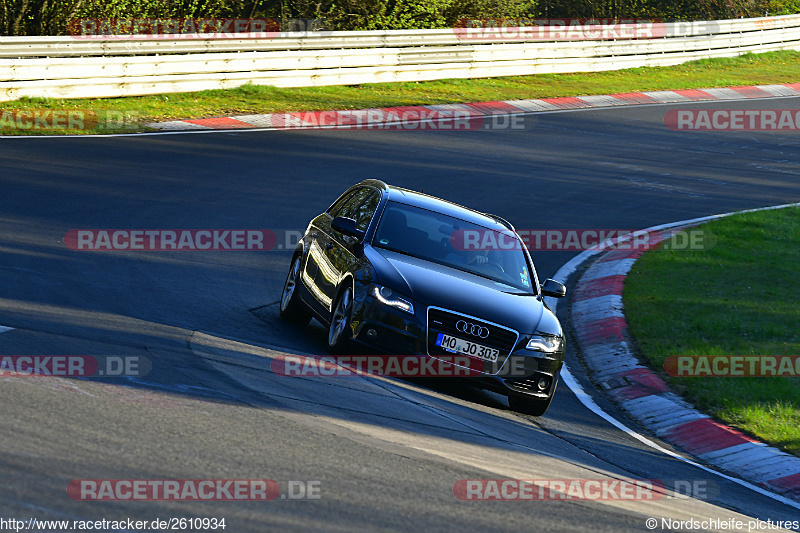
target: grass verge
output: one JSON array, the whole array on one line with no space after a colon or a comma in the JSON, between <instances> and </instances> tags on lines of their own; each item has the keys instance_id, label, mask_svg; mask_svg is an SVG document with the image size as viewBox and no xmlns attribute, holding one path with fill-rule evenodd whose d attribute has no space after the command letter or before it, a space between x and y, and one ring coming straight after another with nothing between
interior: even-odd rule
<instances>
[{"instance_id":1,"label":"grass verge","mask_svg":"<svg viewBox=\"0 0 800 533\"><path fill-rule=\"evenodd\" d=\"M98 127L87 129L66 128L24 129L9 127L7 122L0 121L0 134L64 134L130 132L151 131L144 123L168 120L290 111L312 111L506 100L677 89L800 82L800 51L783 51L760 54L748 54L734 58L699 60L672 67L647 67L595 73L556 74L464 80L454 79L428 82L369 84L364 85L297 88L280 88L248 85L232 90L220 90L152 96L103 99L51 99L29 98L3 103L0 107L1 111L38 110L82 110L97 117Z\"/></svg>"},{"instance_id":2,"label":"grass verge","mask_svg":"<svg viewBox=\"0 0 800 533\"><path fill-rule=\"evenodd\" d=\"M663 367L666 357L681 355L800 355L800 275L800 207L733 215L699 227L716 237L716 244L708 250L656 250L644 254L635 264L626 280L623 298L630 330L645 361L664 375ZM800 377L666 377L670 385L700 409L722 421L790 453L800 456Z\"/></svg>"}]
</instances>

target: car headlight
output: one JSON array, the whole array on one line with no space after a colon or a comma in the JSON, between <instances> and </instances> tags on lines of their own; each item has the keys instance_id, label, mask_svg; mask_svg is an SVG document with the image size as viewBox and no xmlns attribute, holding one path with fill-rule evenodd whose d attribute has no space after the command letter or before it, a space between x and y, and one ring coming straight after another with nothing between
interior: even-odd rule
<instances>
[{"instance_id":1,"label":"car headlight","mask_svg":"<svg viewBox=\"0 0 800 533\"><path fill-rule=\"evenodd\" d=\"M403 297L386 287L374 285L372 292L375 298L385 305L396 308L411 314L414 314L414 309L411 301Z\"/></svg>"},{"instance_id":2,"label":"car headlight","mask_svg":"<svg viewBox=\"0 0 800 533\"><path fill-rule=\"evenodd\" d=\"M532 335L526 346L526 349L550 354L559 351L561 347L562 341L561 337L551 336Z\"/></svg>"}]
</instances>

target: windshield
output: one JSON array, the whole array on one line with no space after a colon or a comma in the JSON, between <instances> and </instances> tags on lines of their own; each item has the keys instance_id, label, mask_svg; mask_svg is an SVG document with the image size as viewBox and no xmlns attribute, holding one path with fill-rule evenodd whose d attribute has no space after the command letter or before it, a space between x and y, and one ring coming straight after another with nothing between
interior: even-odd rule
<instances>
[{"instance_id":1,"label":"windshield","mask_svg":"<svg viewBox=\"0 0 800 533\"><path fill-rule=\"evenodd\" d=\"M477 275L532 294L532 276L518 237L510 229L502 232L484 227L439 213L395 202L388 202L373 240L373 246L399 252Z\"/></svg>"}]
</instances>

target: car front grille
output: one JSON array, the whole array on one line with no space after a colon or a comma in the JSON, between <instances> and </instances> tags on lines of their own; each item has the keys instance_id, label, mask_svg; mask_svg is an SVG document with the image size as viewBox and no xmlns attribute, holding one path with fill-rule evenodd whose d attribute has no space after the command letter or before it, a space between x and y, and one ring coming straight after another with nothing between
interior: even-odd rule
<instances>
[{"instance_id":1,"label":"car front grille","mask_svg":"<svg viewBox=\"0 0 800 533\"><path fill-rule=\"evenodd\" d=\"M485 362L484 373L496 374L513 349L519 336L517 331L485 320L434 307L428 307L427 349L430 356L449 356L453 354L436 345L437 334L442 333L470 341L499 350L499 356L497 361L493 363ZM459 331L456 326L459 321L464 321L468 323L485 329L483 333L489 332L483 337Z\"/></svg>"}]
</instances>

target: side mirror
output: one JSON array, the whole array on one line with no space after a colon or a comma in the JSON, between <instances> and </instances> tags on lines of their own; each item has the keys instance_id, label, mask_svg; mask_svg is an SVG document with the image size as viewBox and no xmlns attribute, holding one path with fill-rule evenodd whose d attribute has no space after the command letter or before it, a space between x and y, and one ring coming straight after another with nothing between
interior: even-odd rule
<instances>
[{"instance_id":1,"label":"side mirror","mask_svg":"<svg viewBox=\"0 0 800 533\"><path fill-rule=\"evenodd\" d=\"M543 296L547 296L551 297L560 298L566 296L566 288L563 284L552 279L546 279L541 287L541 292Z\"/></svg>"},{"instance_id":2,"label":"side mirror","mask_svg":"<svg viewBox=\"0 0 800 533\"><path fill-rule=\"evenodd\" d=\"M350 218L342 217L336 217L332 220L331 227L340 233L356 238L360 243L364 237L364 232L356 228L356 221Z\"/></svg>"}]
</instances>

